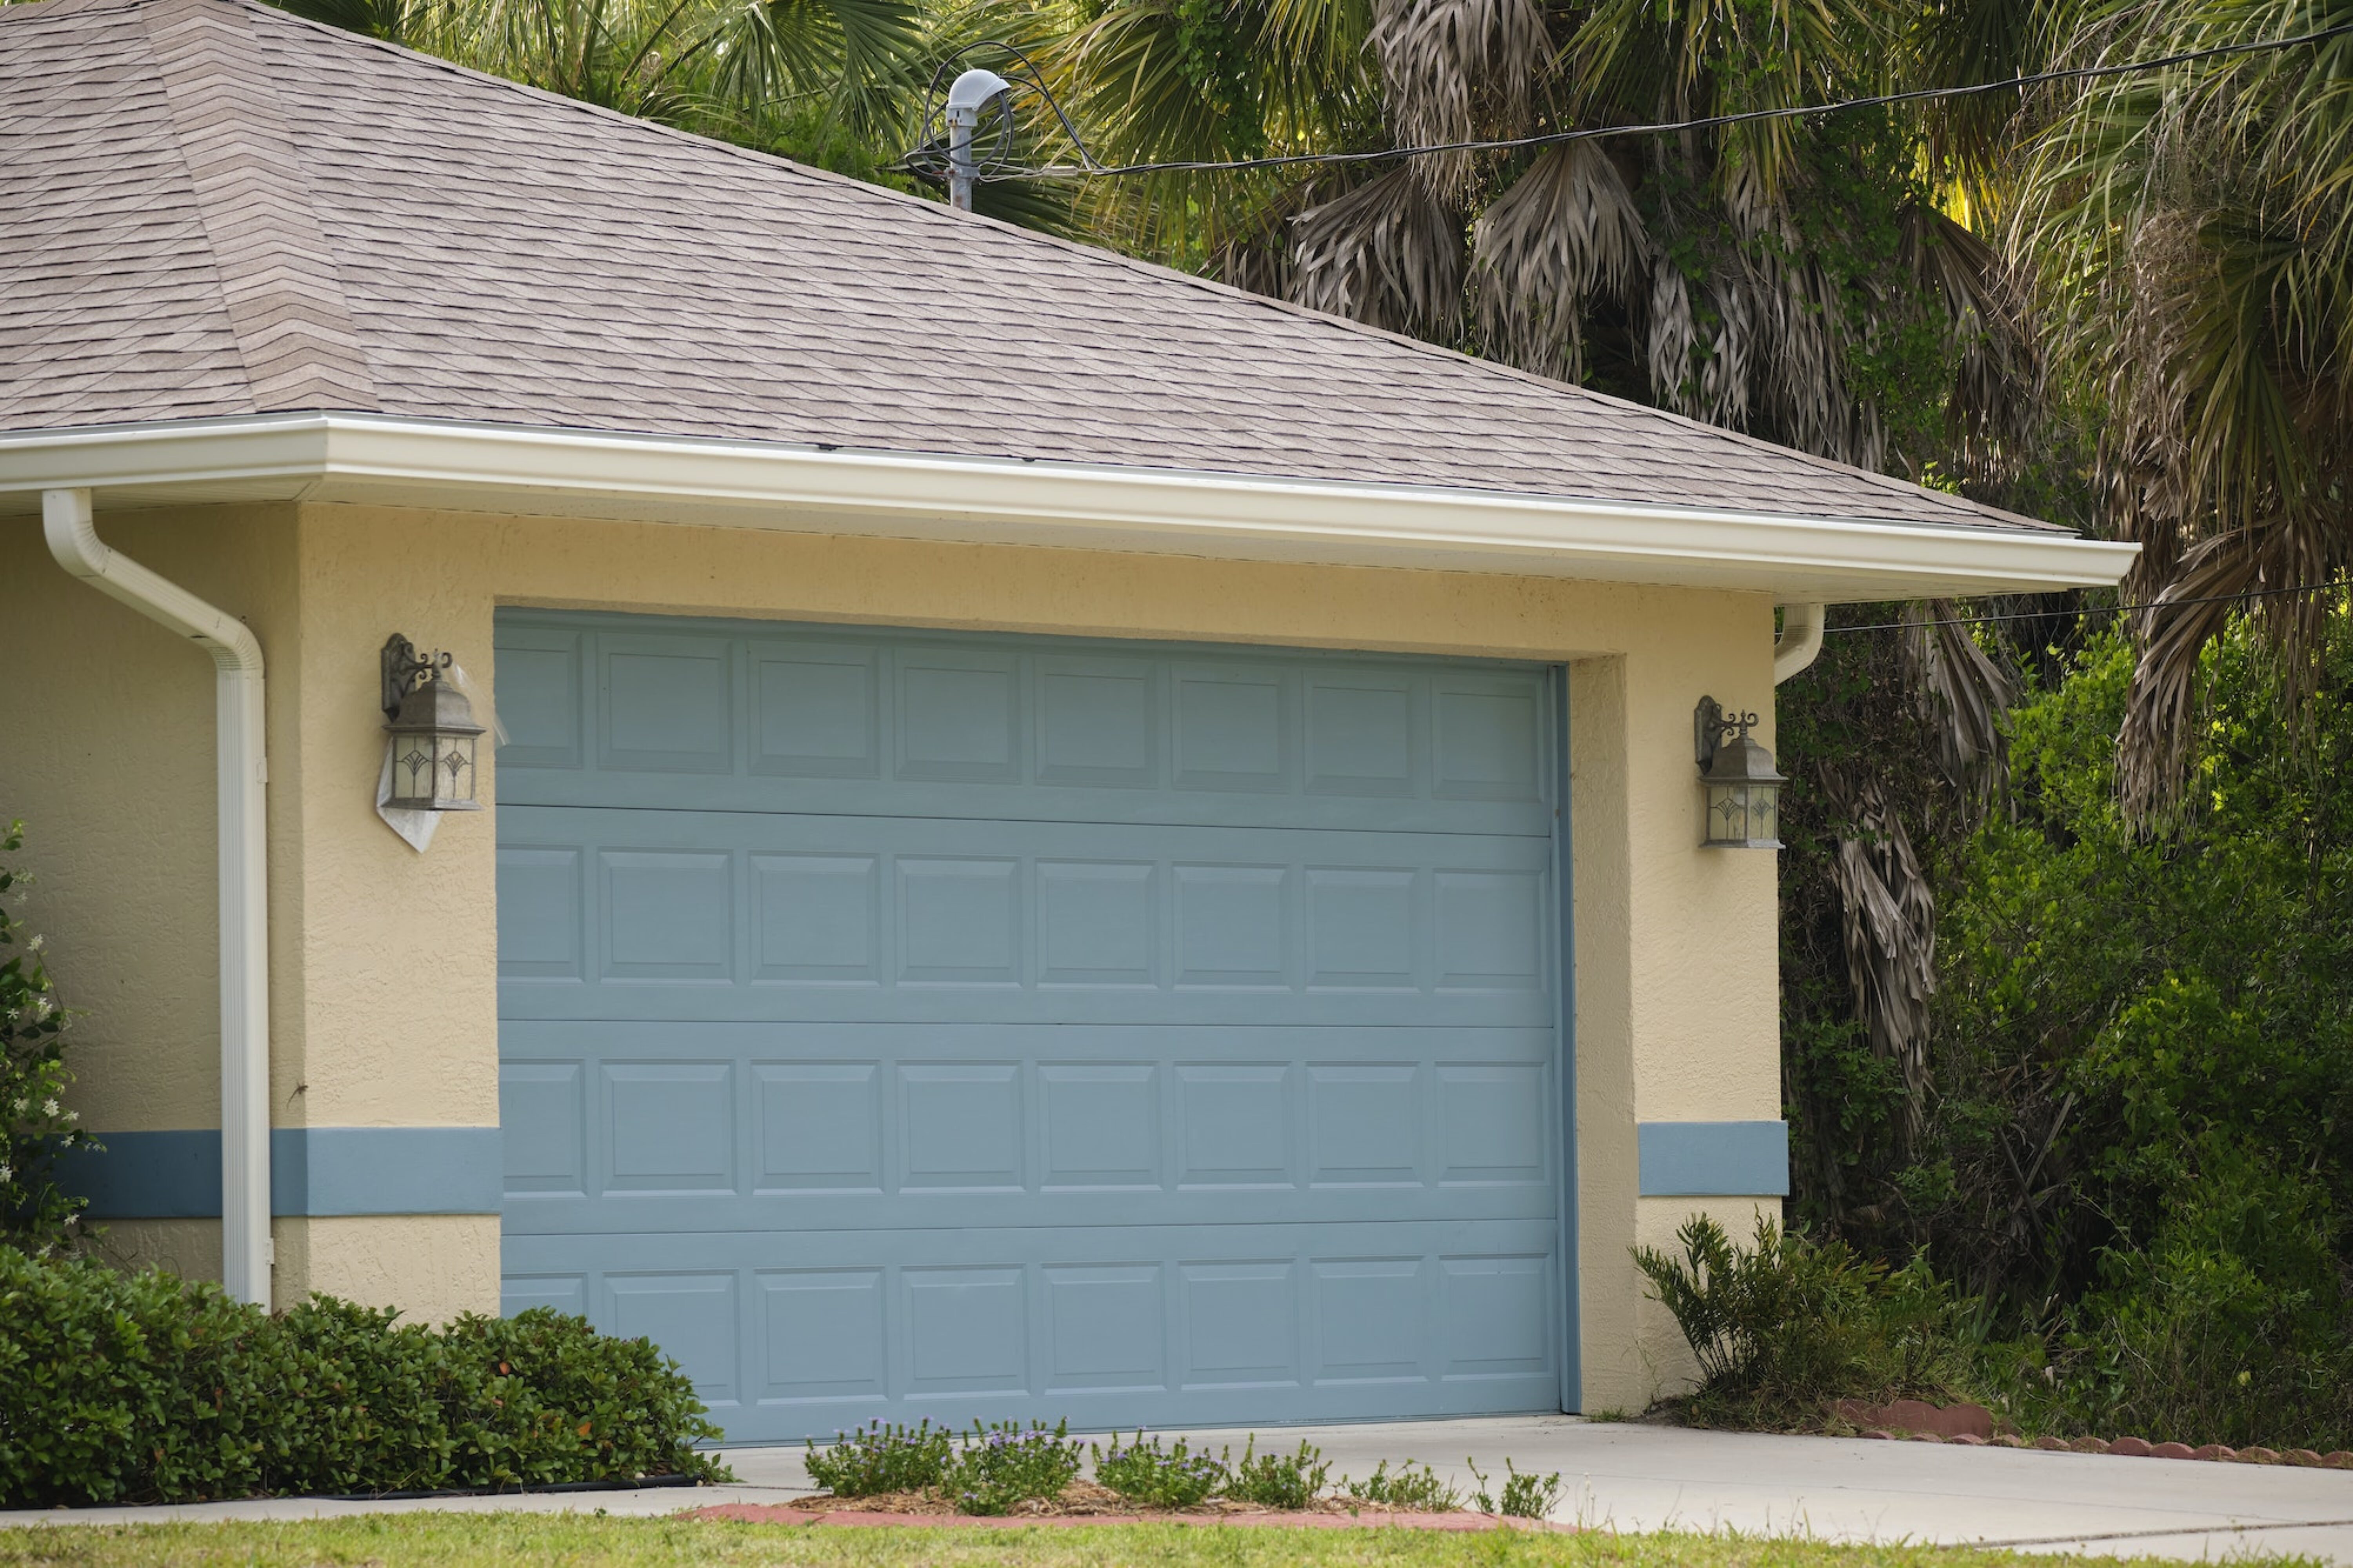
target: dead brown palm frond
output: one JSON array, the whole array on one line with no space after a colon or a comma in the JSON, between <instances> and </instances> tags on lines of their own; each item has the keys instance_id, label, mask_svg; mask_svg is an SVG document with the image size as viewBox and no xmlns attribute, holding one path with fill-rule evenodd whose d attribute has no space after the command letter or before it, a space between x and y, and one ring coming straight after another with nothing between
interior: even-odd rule
<instances>
[{"instance_id":1,"label":"dead brown palm frond","mask_svg":"<svg viewBox=\"0 0 2353 1568\"><path fill-rule=\"evenodd\" d=\"M1849 834L1839 838L1829 873L1840 900L1844 951L1856 1015L1865 1026L1873 1052L1894 1066L1905 1092L1898 1125L1900 1158L1908 1160L1919 1148L1927 1109L1929 1007L1935 989L1935 898L1901 820L1876 779L1825 778L1825 799L1852 826Z\"/></svg>"},{"instance_id":2,"label":"dead brown palm frond","mask_svg":"<svg viewBox=\"0 0 2353 1568\"><path fill-rule=\"evenodd\" d=\"M1946 425L1967 468L2000 481L2012 477L2023 462L2043 405L2042 370L2017 280L1996 249L1973 231L1930 206L1915 205L1906 214L1902 249L1905 263L1941 306L1947 345L1957 368Z\"/></svg>"},{"instance_id":3,"label":"dead brown palm frond","mask_svg":"<svg viewBox=\"0 0 2353 1568\"><path fill-rule=\"evenodd\" d=\"M1388 116L1402 145L1436 145L1484 137L1515 137L1529 128L1541 85L1553 70L1554 48L1542 7L1533 0L1381 0L1369 37L1386 90ZM1471 153L1456 153L1419 160L1418 173L1442 199L1459 200L1466 194L1474 166Z\"/></svg>"},{"instance_id":4,"label":"dead brown palm frond","mask_svg":"<svg viewBox=\"0 0 2353 1568\"><path fill-rule=\"evenodd\" d=\"M1999 787L2003 744L2000 716L2018 700L2021 688L2016 674L1985 650L1961 619L1958 605L1948 598L1908 603L1901 616L1907 627L1903 642L1907 676L1936 748L1939 769L1960 798L1981 813Z\"/></svg>"},{"instance_id":5,"label":"dead brown palm frond","mask_svg":"<svg viewBox=\"0 0 2353 1568\"><path fill-rule=\"evenodd\" d=\"M1395 331L1447 341L1461 319L1464 251L1461 226L1410 168L1399 168L1298 215L1292 222L1293 300Z\"/></svg>"},{"instance_id":6,"label":"dead brown palm frond","mask_svg":"<svg viewBox=\"0 0 2353 1568\"><path fill-rule=\"evenodd\" d=\"M1636 280L1644 279L1651 247L1639 211L1619 169L1604 153L1587 142L1554 148L1544 154L1479 217L1472 231L1472 283L1479 324L1488 353L1539 374L1577 380L1582 374L1582 321L1597 295L1637 308Z\"/></svg>"}]
</instances>

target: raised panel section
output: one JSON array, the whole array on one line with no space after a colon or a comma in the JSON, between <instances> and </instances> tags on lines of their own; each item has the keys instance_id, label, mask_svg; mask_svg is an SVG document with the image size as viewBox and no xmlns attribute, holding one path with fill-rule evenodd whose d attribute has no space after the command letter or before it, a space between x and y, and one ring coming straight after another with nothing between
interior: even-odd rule
<instances>
[{"instance_id":1,"label":"raised panel section","mask_svg":"<svg viewBox=\"0 0 2353 1568\"><path fill-rule=\"evenodd\" d=\"M1423 1261L1417 1258L1320 1260L1313 1265L1317 1381L1324 1383L1416 1382L1425 1375L1422 1362L1429 1338L1430 1290Z\"/></svg>"},{"instance_id":2,"label":"raised panel section","mask_svg":"<svg viewBox=\"0 0 2353 1568\"><path fill-rule=\"evenodd\" d=\"M733 898L731 857L725 853L606 849L598 858L604 892L605 973L608 977L631 980L723 981L732 978L733 950Z\"/></svg>"},{"instance_id":3,"label":"raised panel section","mask_svg":"<svg viewBox=\"0 0 2353 1568\"><path fill-rule=\"evenodd\" d=\"M1189 668L1179 665L1174 674L1175 784L1184 789L1271 793L1291 788L1291 731L1286 684L1280 674L1229 668Z\"/></svg>"},{"instance_id":4,"label":"raised panel section","mask_svg":"<svg viewBox=\"0 0 2353 1568\"><path fill-rule=\"evenodd\" d=\"M508 737L496 752L500 768L578 769L584 761L580 634L537 627L501 632L496 642L493 689L495 711Z\"/></svg>"},{"instance_id":5,"label":"raised panel section","mask_svg":"<svg viewBox=\"0 0 2353 1568\"><path fill-rule=\"evenodd\" d=\"M1413 989L1417 983L1416 873L1409 869L1366 869L1312 867L1307 868L1309 986L1319 989Z\"/></svg>"},{"instance_id":6,"label":"raised panel section","mask_svg":"<svg viewBox=\"0 0 2353 1568\"><path fill-rule=\"evenodd\" d=\"M1157 674L1149 664L1080 664L1075 661L1042 660L1038 676L1038 781L1042 784L1143 788L1157 783L1158 762Z\"/></svg>"},{"instance_id":7,"label":"raised panel section","mask_svg":"<svg viewBox=\"0 0 2353 1568\"><path fill-rule=\"evenodd\" d=\"M1043 1270L1047 1335L1047 1386L1052 1391L1106 1393L1158 1390L1166 1384L1164 1289L1160 1268L1148 1264L1091 1267L1049 1267Z\"/></svg>"},{"instance_id":8,"label":"raised panel section","mask_svg":"<svg viewBox=\"0 0 2353 1568\"><path fill-rule=\"evenodd\" d=\"M904 652L898 657L898 779L1003 784L1021 782L1019 671L1014 657L926 650Z\"/></svg>"},{"instance_id":9,"label":"raised panel section","mask_svg":"<svg viewBox=\"0 0 2353 1568\"><path fill-rule=\"evenodd\" d=\"M1018 1268L908 1268L902 1276L908 1327L906 1383L913 1394L1020 1394L1029 1388L1024 1270Z\"/></svg>"},{"instance_id":10,"label":"raised panel section","mask_svg":"<svg viewBox=\"0 0 2353 1568\"><path fill-rule=\"evenodd\" d=\"M1439 796L1456 799L1532 800L1541 796L1540 729L1536 693L1520 682L1508 690L1460 689L1440 682L1435 693L1434 785Z\"/></svg>"},{"instance_id":11,"label":"raised panel section","mask_svg":"<svg viewBox=\"0 0 2353 1568\"><path fill-rule=\"evenodd\" d=\"M1182 987L1281 987L1290 982L1288 892L1291 876L1288 868L1241 865L1177 865L1176 868L1176 983Z\"/></svg>"},{"instance_id":12,"label":"raised panel section","mask_svg":"<svg viewBox=\"0 0 2353 1568\"><path fill-rule=\"evenodd\" d=\"M1331 1064L1309 1068L1311 1126L1311 1180L1317 1184L1414 1184L1419 1181L1420 1112L1417 1068L1383 1064Z\"/></svg>"},{"instance_id":13,"label":"raised panel section","mask_svg":"<svg viewBox=\"0 0 2353 1568\"><path fill-rule=\"evenodd\" d=\"M880 1268L776 1270L755 1275L759 1316L757 1325L763 1358L758 1397L764 1403L788 1405L863 1399L881 1401L888 1392L883 1271Z\"/></svg>"},{"instance_id":14,"label":"raised panel section","mask_svg":"<svg viewBox=\"0 0 2353 1568\"><path fill-rule=\"evenodd\" d=\"M883 1186L881 1068L868 1062L755 1063L750 1072L756 1097L756 1161L752 1184L759 1192L881 1192Z\"/></svg>"},{"instance_id":15,"label":"raised panel section","mask_svg":"<svg viewBox=\"0 0 2353 1568\"><path fill-rule=\"evenodd\" d=\"M583 976L584 912L581 857L576 847L501 847L497 856L497 917L499 973L501 978L577 980Z\"/></svg>"},{"instance_id":16,"label":"raised panel section","mask_svg":"<svg viewBox=\"0 0 2353 1568\"><path fill-rule=\"evenodd\" d=\"M500 1113L505 1192L512 1194L585 1195L587 1186L586 1151L586 1117L585 1077L581 1063L570 1061L509 1061L501 1063Z\"/></svg>"},{"instance_id":17,"label":"raised panel section","mask_svg":"<svg viewBox=\"0 0 2353 1568\"><path fill-rule=\"evenodd\" d=\"M902 981L916 984L1012 985L1021 981L1018 863L1013 860L910 858L898 859L900 974Z\"/></svg>"},{"instance_id":18,"label":"raised panel section","mask_svg":"<svg viewBox=\"0 0 2353 1568\"><path fill-rule=\"evenodd\" d=\"M1181 1065L1176 1070L1180 1109L1181 1163L1177 1181L1184 1186L1288 1186L1293 1184L1293 1126L1289 1068L1272 1064Z\"/></svg>"},{"instance_id":19,"label":"raised panel section","mask_svg":"<svg viewBox=\"0 0 2353 1568\"><path fill-rule=\"evenodd\" d=\"M1273 1261L1208 1262L1187 1264L1182 1270L1185 1334L1184 1383L1187 1388L1284 1385L1298 1383L1296 1266L1288 1259Z\"/></svg>"},{"instance_id":20,"label":"raised panel section","mask_svg":"<svg viewBox=\"0 0 2353 1568\"><path fill-rule=\"evenodd\" d=\"M1549 1372L1551 1260L1544 1256L1441 1258L1445 1374L1450 1379L1509 1376Z\"/></svg>"},{"instance_id":21,"label":"raised panel section","mask_svg":"<svg viewBox=\"0 0 2353 1568\"><path fill-rule=\"evenodd\" d=\"M843 647L753 644L750 655L753 742L748 753L754 773L797 777L871 779L880 777L881 759L879 655L876 649Z\"/></svg>"},{"instance_id":22,"label":"raised panel section","mask_svg":"<svg viewBox=\"0 0 2353 1568\"><path fill-rule=\"evenodd\" d=\"M619 1192L731 1192L734 1189L733 1068L718 1062L640 1061L607 1064L604 1069L607 1190Z\"/></svg>"},{"instance_id":23,"label":"raised panel section","mask_svg":"<svg viewBox=\"0 0 2353 1568\"><path fill-rule=\"evenodd\" d=\"M634 637L608 634L599 637L602 709L600 762L605 768L659 773L725 773L733 768L735 718L732 688L733 646L721 638Z\"/></svg>"},{"instance_id":24,"label":"raised panel section","mask_svg":"<svg viewBox=\"0 0 2353 1568\"><path fill-rule=\"evenodd\" d=\"M882 982L881 862L872 855L753 855L749 862L753 886L754 979L776 982L874 984Z\"/></svg>"},{"instance_id":25,"label":"raised panel section","mask_svg":"<svg viewBox=\"0 0 2353 1568\"><path fill-rule=\"evenodd\" d=\"M1415 792L1414 692L1409 685L1349 681L1332 678L1310 682L1308 689L1307 786L1312 793L1347 795L1405 796Z\"/></svg>"},{"instance_id":26,"label":"raised panel section","mask_svg":"<svg viewBox=\"0 0 2353 1568\"><path fill-rule=\"evenodd\" d=\"M617 1338L649 1338L680 1363L700 1399L713 1408L734 1405L740 1398L736 1275L732 1272L681 1274L626 1274L608 1276L606 1286L610 1303L606 1328Z\"/></svg>"},{"instance_id":27,"label":"raised panel section","mask_svg":"<svg viewBox=\"0 0 2353 1568\"><path fill-rule=\"evenodd\" d=\"M1440 1123L1441 1131L1440 1181L1447 1184L1535 1184L1546 1180L1546 1126L1556 1109L1545 1088L1546 1071L1535 1064L1457 1064L1438 1067Z\"/></svg>"},{"instance_id":28,"label":"raised panel section","mask_svg":"<svg viewBox=\"0 0 2353 1568\"><path fill-rule=\"evenodd\" d=\"M1161 1183L1159 1149L1161 1115L1155 1067L1138 1064L1042 1064L1037 1069L1043 1105L1045 1161L1041 1180L1046 1189L1155 1189Z\"/></svg>"},{"instance_id":29,"label":"raised panel section","mask_svg":"<svg viewBox=\"0 0 2353 1568\"><path fill-rule=\"evenodd\" d=\"M1435 873L1438 983L1441 988L1467 990L1536 990L1544 985L1542 879L1532 873L1447 870Z\"/></svg>"},{"instance_id":30,"label":"raised panel section","mask_svg":"<svg viewBox=\"0 0 2353 1568\"><path fill-rule=\"evenodd\" d=\"M587 1317L588 1308L586 1277L578 1274L557 1276L509 1274L501 1279L501 1315L512 1317L535 1308L545 1308L566 1316Z\"/></svg>"},{"instance_id":31,"label":"raised panel section","mask_svg":"<svg viewBox=\"0 0 2353 1568\"><path fill-rule=\"evenodd\" d=\"M1024 1140L1019 1068L1012 1063L911 1064L901 1068L902 1187L916 1190L1018 1190L1023 1186L1022 1151Z\"/></svg>"},{"instance_id":32,"label":"raised panel section","mask_svg":"<svg viewBox=\"0 0 2353 1568\"><path fill-rule=\"evenodd\" d=\"M1146 863L1045 860L1036 865L1039 982L1050 985L1150 985L1155 982L1158 931L1155 866Z\"/></svg>"}]
</instances>

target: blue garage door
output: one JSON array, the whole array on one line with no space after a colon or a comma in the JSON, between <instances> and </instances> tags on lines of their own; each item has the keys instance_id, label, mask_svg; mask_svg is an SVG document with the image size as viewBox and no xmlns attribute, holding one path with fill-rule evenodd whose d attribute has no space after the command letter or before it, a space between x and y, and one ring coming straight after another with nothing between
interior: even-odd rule
<instances>
[{"instance_id":1,"label":"blue garage door","mask_svg":"<svg viewBox=\"0 0 2353 1568\"><path fill-rule=\"evenodd\" d=\"M512 611L498 635L501 1037L507 1309L548 1303L674 1354L735 1441L797 1439L871 1418L1069 1417L1074 1426L1253 1423L1559 1409L1567 1310L1560 1248L1559 924L1553 807L1557 689L1542 668L1340 655Z\"/></svg>"}]
</instances>

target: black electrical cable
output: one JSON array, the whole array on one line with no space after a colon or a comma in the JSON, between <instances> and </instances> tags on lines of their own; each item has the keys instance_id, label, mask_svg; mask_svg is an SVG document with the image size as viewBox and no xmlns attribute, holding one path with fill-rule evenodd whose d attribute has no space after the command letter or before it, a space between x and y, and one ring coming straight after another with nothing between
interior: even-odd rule
<instances>
[{"instance_id":1,"label":"black electrical cable","mask_svg":"<svg viewBox=\"0 0 2353 1568\"><path fill-rule=\"evenodd\" d=\"M1849 626L1825 626L1826 633L1855 633L1956 626L1964 626L1997 622L2045 619L2066 616L2116 615L2168 610L2199 605L2242 602L2274 596L2348 591L2353 583L2338 582L2254 590L2235 594L2105 606L2081 606L2049 610L1992 614L1949 619L1867 624Z\"/></svg>"},{"instance_id":2,"label":"black electrical cable","mask_svg":"<svg viewBox=\"0 0 2353 1568\"><path fill-rule=\"evenodd\" d=\"M1821 104L1736 112L1681 121L1594 127L1512 138L1474 140L1357 152L1291 153L1237 160L1172 161L1104 165L1094 157L1021 50L995 41L966 46L949 58L953 59L987 48L1001 49L1029 66L1034 79L1028 84L1044 99L1077 151L1081 163L1015 168L998 167L976 174L982 180L1101 177L1173 173L1237 172L1311 164L1353 164L1455 152L1503 152L1618 136L1659 135L2022 89L2052 81L2097 79L2170 68L2211 58L2289 48L2353 34L2353 22L2282 38L2219 46L2120 64L2057 69L1965 86L1921 89ZM899 166L910 173L934 173L936 155L921 149L903 156ZM923 156L921 166L908 160Z\"/></svg>"}]
</instances>

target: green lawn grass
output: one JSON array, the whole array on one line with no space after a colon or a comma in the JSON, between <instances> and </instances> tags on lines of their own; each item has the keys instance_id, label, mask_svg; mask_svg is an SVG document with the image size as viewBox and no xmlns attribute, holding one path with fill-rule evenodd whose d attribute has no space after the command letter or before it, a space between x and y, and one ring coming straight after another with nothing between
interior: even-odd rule
<instances>
[{"instance_id":1,"label":"green lawn grass","mask_svg":"<svg viewBox=\"0 0 2353 1568\"><path fill-rule=\"evenodd\" d=\"M2049 1561L2006 1552L1904 1546L1859 1547L1691 1534L1446 1534L1393 1530L1301 1530L1166 1525L1000 1528L839 1528L557 1515L412 1513L283 1523L194 1523L0 1529L0 1567L178 1568L437 1568L440 1565L559 1563L593 1568L668 1568L685 1563L823 1568L1118 1568L1161 1564L1168 1568L2023 1568ZM2092 1568L2116 1559L2072 1559L2071 1568Z\"/></svg>"}]
</instances>

